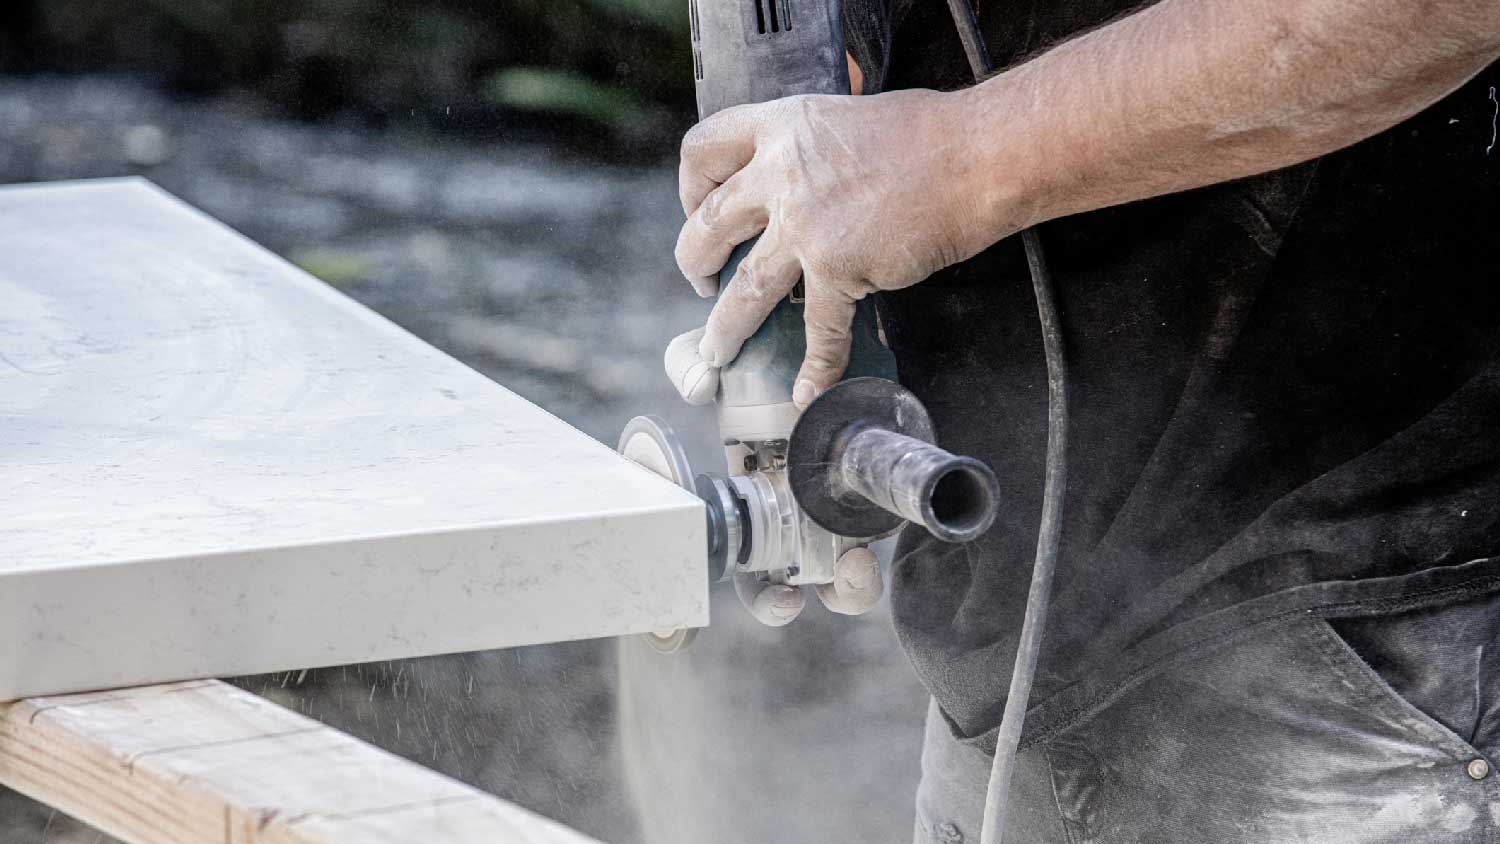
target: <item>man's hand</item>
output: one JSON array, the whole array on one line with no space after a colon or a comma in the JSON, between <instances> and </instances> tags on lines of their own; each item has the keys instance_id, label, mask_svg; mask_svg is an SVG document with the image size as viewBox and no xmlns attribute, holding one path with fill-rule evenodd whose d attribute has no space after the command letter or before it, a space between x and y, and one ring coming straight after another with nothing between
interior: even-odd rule
<instances>
[{"instance_id":1,"label":"man's hand","mask_svg":"<svg viewBox=\"0 0 1500 844\"><path fill-rule=\"evenodd\" d=\"M884 588L878 558L867 547L856 547L843 553L835 563L833 582L814 586L816 594L828 610L842 615L860 615L871 609L878 603ZM805 607L804 589L795 586L768 584L749 574L735 574L734 584L739 599L757 621L768 626L778 627L791 623Z\"/></svg>"},{"instance_id":2,"label":"man's hand","mask_svg":"<svg viewBox=\"0 0 1500 844\"><path fill-rule=\"evenodd\" d=\"M722 293L699 341L695 360L684 347L669 353L668 366L685 397L695 398L713 382L710 369L727 363L801 277L805 282L807 355L794 385L793 400L802 407L841 377L849 357L851 324L857 300L874 291L896 289L919 282L938 269L976 254L1004 233L993 224L997 216L1009 216L1012 231L1022 226L1018 182L973 175L974 160L961 127L966 122L958 96L928 91L905 91L866 97L811 95L728 109L698 124L683 141L679 193L688 219L677 242L676 263L701 296ZM719 291L717 276L735 246L760 234L760 239L741 264L726 291Z\"/></svg>"}]
</instances>

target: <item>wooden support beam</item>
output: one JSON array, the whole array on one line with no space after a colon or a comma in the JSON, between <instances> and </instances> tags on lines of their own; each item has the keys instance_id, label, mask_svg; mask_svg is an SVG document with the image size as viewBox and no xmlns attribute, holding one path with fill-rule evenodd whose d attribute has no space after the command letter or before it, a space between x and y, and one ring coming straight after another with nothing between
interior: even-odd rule
<instances>
[{"instance_id":1,"label":"wooden support beam","mask_svg":"<svg viewBox=\"0 0 1500 844\"><path fill-rule=\"evenodd\" d=\"M66 696L32 698L0 706L0 782L133 844L563 844L590 844L592 839L230 685L210 680Z\"/></svg>"}]
</instances>

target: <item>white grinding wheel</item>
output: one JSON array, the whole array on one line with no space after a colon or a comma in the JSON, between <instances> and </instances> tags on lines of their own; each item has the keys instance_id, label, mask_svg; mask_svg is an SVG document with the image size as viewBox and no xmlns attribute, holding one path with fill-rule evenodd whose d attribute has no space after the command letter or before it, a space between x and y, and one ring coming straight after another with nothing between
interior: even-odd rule
<instances>
[{"instance_id":1,"label":"white grinding wheel","mask_svg":"<svg viewBox=\"0 0 1500 844\"><path fill-rule=\"evenodd\" d=\"M667 479L691 492L695 492L694 477L691 467L675 433L668 423L658 417L648 415L636 417L629 421L622 431L617 450L622 456ZM671 654L689 646L697 635L697 628L677 628L640 634L648 646L659 653Z\"/></svg>"}]
</instances>

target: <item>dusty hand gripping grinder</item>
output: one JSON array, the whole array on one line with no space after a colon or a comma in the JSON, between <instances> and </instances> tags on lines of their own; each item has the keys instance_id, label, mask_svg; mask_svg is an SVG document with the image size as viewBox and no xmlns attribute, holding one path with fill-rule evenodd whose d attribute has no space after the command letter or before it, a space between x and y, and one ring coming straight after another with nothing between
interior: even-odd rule
<instances>
[{"instance_id":1,"label":"dusty hand gripping grinder","mask_svg":"<svg viewBox=\"0 0 1500 844\"><path fill-rule=\"evenodd\" d=\"M621 433L619 452L698 494L705 502L708 531L707 564L711 583L745 574L774 584L813 585L833 582L835 563L843 552L895 532L907 521L918 522L942 541L971 541L991 525L998 506L998 484L990 468L972 458L953 455L936 446L928 412L913 394L896 384L894 358L879 338L873 301L859 302L845 380L822 394L799 415L790 394L806 348L800 283L721 371L716 403L728 474L694 474L671 427L654 416L635 417ZM838 0L690 0L694 74L700 120L731 106L803 94L849 94L850 86ZM646 637L659 650L671 652L691 641L692 631L677 630ZM720 274L721 290L726 289L754 240L738 245Z\"/></svg>"}]
</instances>

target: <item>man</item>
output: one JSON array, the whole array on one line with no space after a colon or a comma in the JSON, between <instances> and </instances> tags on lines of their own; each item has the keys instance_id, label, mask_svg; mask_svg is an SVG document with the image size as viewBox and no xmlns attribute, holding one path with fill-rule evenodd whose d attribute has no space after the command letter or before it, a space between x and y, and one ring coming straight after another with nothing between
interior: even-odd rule
<instances>
[{"instance_id":1,"label":"man","mask_svg":"<svg viewBox=\"0 0 1500 844\"><path fill-rule=\"evenodd\" d=\"M680 269L704 296L733 245L765 232L714 309L698 348L705 363L721 366L800 276L806 280L808 353L793 393L801 405L841 377L855 300L874 293L903 380L929 407L944 446L991 463L1009 506L981 541L954 547L908 529L892 568L892 604L899 636L932 697L918 806L917 841L977 841L984 791L1020 624L1040 509L1046 389L1036 312L1016 231L1037 225L1050 257L1070 356L1073 418L1063 545L1040 666L1010 799L1008 840L1031 842L1482 842L1500 829L1500 509L1500 98L1500 3L1493 0L1165 0L1135 11L1131 0L987 1L978 10L998 76L966 88L967 66L946 5L936 0L850 0L845 25L867 97L802 97L724 111L693 129L682 146ZM784 624L803 605L800 591L774 586L754 602L761 619ZM843 576L844 592L879 594L865 571Z\"/></svg>"}]
</instances>

